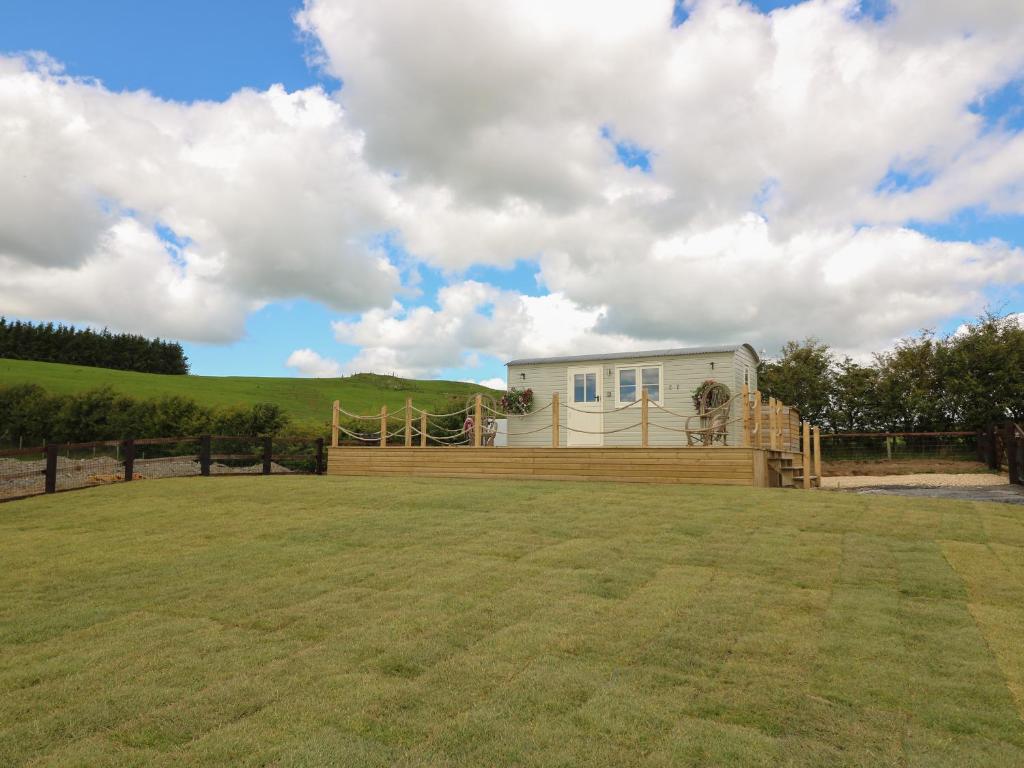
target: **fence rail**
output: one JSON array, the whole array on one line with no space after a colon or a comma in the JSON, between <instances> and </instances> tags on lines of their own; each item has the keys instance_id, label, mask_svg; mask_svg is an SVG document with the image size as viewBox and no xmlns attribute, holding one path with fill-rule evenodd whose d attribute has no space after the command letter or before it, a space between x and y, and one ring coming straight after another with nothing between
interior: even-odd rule
<instances>
[{"instance_id":1,"label":"fence rail","mask_svg":"<svg viewBox=\"0 0 1024 768\"><path fill-rule=\"evenodd\" d=\"M0 450L0 501L114 483L169 477L271 474L323 474L326 469L323 438L305 437L199 436L150 438L54 444L31 448Z\"/></svg>"}]
</instances>

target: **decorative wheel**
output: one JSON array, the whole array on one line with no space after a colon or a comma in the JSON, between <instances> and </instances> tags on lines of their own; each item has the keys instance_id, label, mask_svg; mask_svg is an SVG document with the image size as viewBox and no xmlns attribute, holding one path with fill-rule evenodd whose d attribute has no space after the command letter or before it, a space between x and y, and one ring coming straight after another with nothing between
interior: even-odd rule
<instances>
[{"instance_id":1,"label":"decorative wheel","mask_svg":"<svg viewBox=\"0 0 1024 768\"><path fill-rule=\"evenodd\" d=\"M493 446L498 427L495 413L499 412L495 399L487 395L481 395L481 446ZM465 428L467 433L471 433L473 428L473 420L475 416L476 395L467 398Z\"/></svg>"}]
</instances>

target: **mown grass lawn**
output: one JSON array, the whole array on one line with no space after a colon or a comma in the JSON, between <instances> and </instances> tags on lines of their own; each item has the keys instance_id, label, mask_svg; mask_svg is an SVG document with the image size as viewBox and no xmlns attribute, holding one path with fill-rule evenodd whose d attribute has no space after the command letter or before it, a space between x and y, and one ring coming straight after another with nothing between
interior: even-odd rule
<instances>
[{"instance_id":1,"label":"mown grass lawn","mask_svg":"<svg viewBox=\"0 0 1024 768\"><path fill-rule=\"evenodd\" d=\"M147 481L0 505L0 765L677 766L1024 766L1024 509L1014 506L794 491L553 483L257 477Z\"/></svg>"}]
</instances>

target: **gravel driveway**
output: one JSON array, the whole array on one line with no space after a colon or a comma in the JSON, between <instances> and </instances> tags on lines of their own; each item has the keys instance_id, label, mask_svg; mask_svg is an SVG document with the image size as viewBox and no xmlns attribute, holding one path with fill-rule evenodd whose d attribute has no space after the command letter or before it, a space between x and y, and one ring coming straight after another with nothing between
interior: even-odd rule
<instances>
[{"instance_id":1,"label":"gravel driveway","mask_svg":"<svg viewBox=\"0 0 1024 768\"><path fill-rule=\"evenodd\" d=\"M970 474L923 474L907 475L826 477L822 479L822 489L842 490L863 494L893 495L940 498L976 501L992 501L1017 504L1024 504L1024 486L1010 485L1005 475L974 473Z\"/></svg>"}]
</instances>

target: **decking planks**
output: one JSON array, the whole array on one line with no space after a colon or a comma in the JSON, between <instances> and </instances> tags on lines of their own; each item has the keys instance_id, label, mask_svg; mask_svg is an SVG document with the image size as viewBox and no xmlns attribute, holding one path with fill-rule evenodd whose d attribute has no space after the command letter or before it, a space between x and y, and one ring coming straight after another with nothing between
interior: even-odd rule
<instances>
[{"instance_id":1,"label":"decking planks","mask_svg":"<svg viewBox=\"0 0 1024 768\"><path fill-rule=\"evenodd\" d=\"M766 461L764 451L740 447L677 448L408 448L395 446L386 448L341 447L329 449L327 474L338 476L395 476L512 479L528 479L700 484L758 486L767 484L761 466Z\"/></svg>"}]
</instances>

